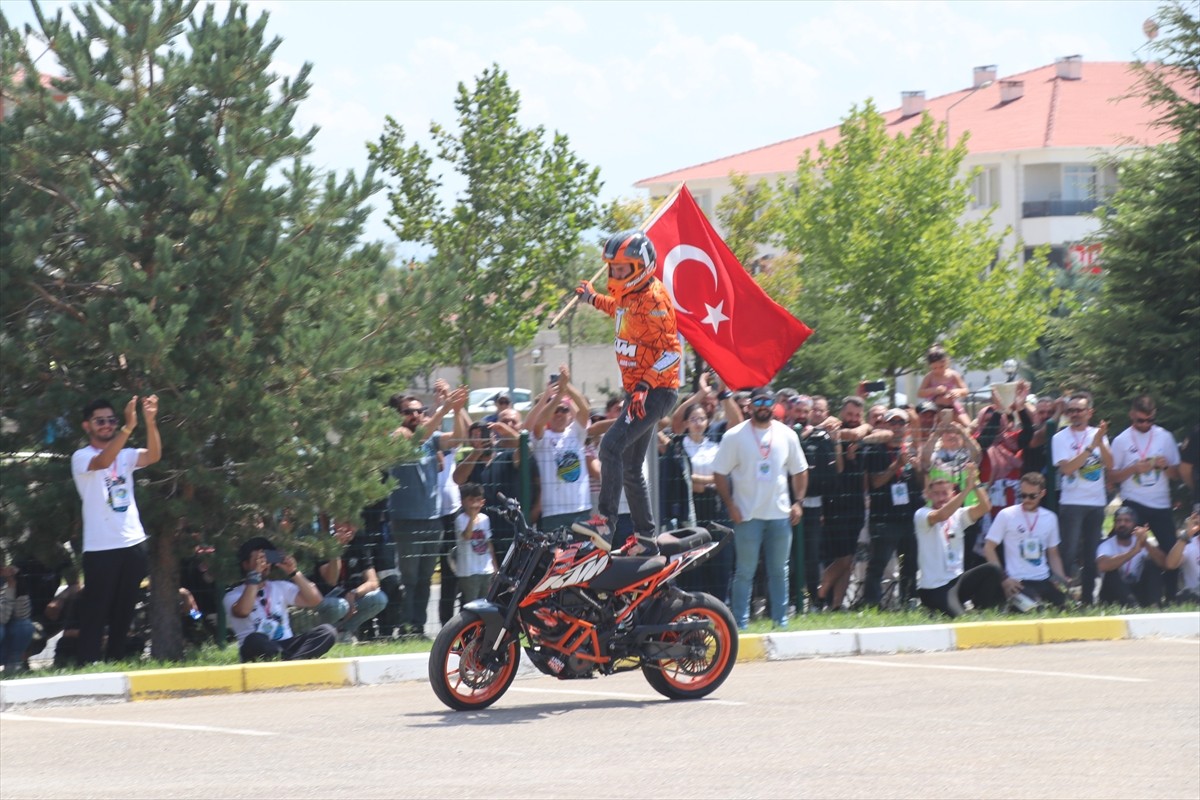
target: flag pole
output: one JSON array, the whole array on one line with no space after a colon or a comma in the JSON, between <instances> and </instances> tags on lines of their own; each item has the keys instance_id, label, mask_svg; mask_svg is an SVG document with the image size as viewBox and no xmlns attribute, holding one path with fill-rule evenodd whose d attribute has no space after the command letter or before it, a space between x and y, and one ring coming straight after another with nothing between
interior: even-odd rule
<instances>
[{"instance_id":1,"label":"flag pole","mask_svg":"<svg viewBox=\"0 0 1200 800\"><path fill-rule=\"evenodd\" d=\"M643 230L653 225L676 198L685 185L681 181L672 191L651 213L647 218L642 221L638 227ZM549 329L554 329L564 316L579 302L580 296L572 290L572 296L567 304L548 324ZM601 277L608 267L603 263L589 281L593 283Z\"/></svg>"}]
</instances>

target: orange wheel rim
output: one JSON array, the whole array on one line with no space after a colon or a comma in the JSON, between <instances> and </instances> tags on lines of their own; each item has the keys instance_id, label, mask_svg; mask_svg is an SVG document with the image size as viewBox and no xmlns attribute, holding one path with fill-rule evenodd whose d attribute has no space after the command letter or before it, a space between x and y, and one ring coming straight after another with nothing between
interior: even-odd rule
<instances>
[{"instance_id":1,"label":"orange wheel rim","mask_svg":"<svg viewBox=\"0 0 1200 800\"><path fill-rule=\"evenodd\" d=\"M661 672L668 683L681 690L693 690L701 688L716 679L721 675L730 656L730 645L728 629L720 615L708 608L692 608L672 619L672 623L707 621L712 626L701 630L683 632L664 637L664 641L694 645L694 653L687 658L660 662Z\"/></svg>"},{"instance_id":2,"label":"orange wheel rim","mask_svg":"<svg viewBox=\"0 0 1200 800\"><path fill-rule=\"evenodd\" d=\"M445 659L444 672L446 685L456 696L478 704L492 699L505 690L510 673L516 669L517 661L514 642L509 642L506 662L498 669L487 667L479 659L484 629L482 621L476 621L465 627L452 642Z\"/></svg>"}]
</instances>

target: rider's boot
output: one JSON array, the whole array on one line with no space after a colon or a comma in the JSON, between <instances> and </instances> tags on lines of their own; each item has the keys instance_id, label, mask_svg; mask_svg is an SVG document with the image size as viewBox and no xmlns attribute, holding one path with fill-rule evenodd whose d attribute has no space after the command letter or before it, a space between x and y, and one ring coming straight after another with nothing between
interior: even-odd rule
<instances>
[{"instance_id":1,"label":"rider's boot","mask_svg":"<svg viewBox=\"0 0 1200 800\"><path fill-rule=\"evenodd\" d=\"M640 557L652 557L660 554L656 534L650 533L648 534L636 534L630 537L624 548L624 555Z\"/></svg>"},{"instance_id":2,"label":"rider's boot","mask_svg":"<svg viewBox=\"0 0 1200 800\"><path fill-rule=\"evenodd\" d=\"M596 513L588 521L577 522L572 525L572 531L582 536L589 537L597 548L606 552L611 551L612 547L611 542L613 531L606 518Z\"/></svg>"}]
</instances>

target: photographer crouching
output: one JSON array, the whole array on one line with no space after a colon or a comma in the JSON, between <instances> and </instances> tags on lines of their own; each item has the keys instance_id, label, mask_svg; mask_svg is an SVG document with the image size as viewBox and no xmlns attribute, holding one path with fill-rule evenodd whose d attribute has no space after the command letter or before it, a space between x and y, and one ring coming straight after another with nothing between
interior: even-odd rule
<instances>
[{"instance_id":1,"label":"photographer crouching","mask_svg":"<svg viewBox=\"0 0 1200 800\"><path fill-rule=\"evenodd\" d=\"M324 599L316 586L298 570L294 557L278 552L269 540L260 536L244 542L238 550L239 562L245 577L241 585L236 585L226 593L224 600L228 624L238 641L240 660L244 662L280 659L285 661L318 658L330 650L336 641L336 630L332 625L322 624L305 633L294 636L290 625L288 607L313 608ZM267 579L273 568L282 574L283 580Z\"/></svg>"}]
</instances>

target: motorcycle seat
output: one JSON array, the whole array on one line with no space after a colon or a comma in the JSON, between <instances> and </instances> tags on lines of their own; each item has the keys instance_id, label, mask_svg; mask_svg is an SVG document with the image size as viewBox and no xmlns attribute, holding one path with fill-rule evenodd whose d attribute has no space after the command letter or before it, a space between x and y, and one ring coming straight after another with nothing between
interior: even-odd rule
<instances>
[{"instance_id":1,"label":"motorcycle seat","mask_svg":"<svg viewBox=\"0 0 1200 800\"><path fill-rule=\"evenodd\" d=\"M638 557L614 556L606 569L589 582L590 588L600 591L616 591L645 580L662 570L665 566L665 561L660 557L652 557L648 558Z\"/></svg>"},{"instance_id":2,"label":"motorcycle seat","mask_svg":"<svg viewBox=\"0 0 1200 800\"><path fill-rule=\"evenodd\" d=\"M712 535L706 530L702 528L685 528L661 534L656 538L662 555L667 556L675 555L696 548L713 541Z\"/></svg>"}]
</instances>

